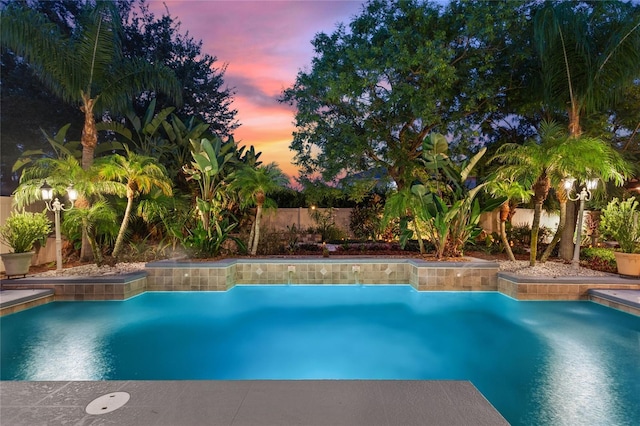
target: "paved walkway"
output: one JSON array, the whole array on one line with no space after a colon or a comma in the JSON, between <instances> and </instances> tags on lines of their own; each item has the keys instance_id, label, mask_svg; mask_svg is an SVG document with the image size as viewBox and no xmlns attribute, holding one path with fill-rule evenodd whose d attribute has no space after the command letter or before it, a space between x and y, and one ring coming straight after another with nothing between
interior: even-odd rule
<instances>
[{"instance_id":1,"label":"paved walkway","mask_svg":"<svg viewBox=\"0 0 640 426\"><path fill-rule=\"evenodd\" d=\"M66 425L173 425L177 426L204 425L291 425L326 426L425 425L509 425L506 421L469 381L371 381L335 380L275 381L162 381L0 382L0 422L3 426ZM122 407L106 414L87 414L85 407L96 398L113 392L127 392L131 397Z\"/></svg>"}]
</instances>

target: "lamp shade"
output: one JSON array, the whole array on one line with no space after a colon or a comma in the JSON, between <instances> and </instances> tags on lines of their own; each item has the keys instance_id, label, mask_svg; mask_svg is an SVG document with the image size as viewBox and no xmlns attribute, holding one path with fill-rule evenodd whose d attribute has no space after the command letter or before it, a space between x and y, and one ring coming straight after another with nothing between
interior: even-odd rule
<instances>
[{"instance_id":1,"label":"lamp shade","mask_svg":"<svg viewBox=\"0 0 640 426\"><path fill-rule=\"evenodd\" d=\"M49 201L53 199L53 188L45 181L43 185L40 188L42 196L42 200Z\"/></svg>"},{"instance_id":2,"label":"lamp shade","mask_svg":"<svg viewBox=\"0 0 640 426\"><path fill-rule=\"evenodd\" d=\"M571 177L567 177L565 178L564 179L564 186L567 191L571 190L573 187L574 183L576 179Z\"/></svg>"},{"instance_id":3,"label":"lamp shade","mask_svg":"<svg viewBox=\"0 0 640 426\"><path fill-rule=\"evenodd\" d=\"M76 189L74 189L73 184L70 184L68 188L67 187L67 192L69 200L73 202L77 200L78 198L78 193Z\"/></svg>"}]
</instances>

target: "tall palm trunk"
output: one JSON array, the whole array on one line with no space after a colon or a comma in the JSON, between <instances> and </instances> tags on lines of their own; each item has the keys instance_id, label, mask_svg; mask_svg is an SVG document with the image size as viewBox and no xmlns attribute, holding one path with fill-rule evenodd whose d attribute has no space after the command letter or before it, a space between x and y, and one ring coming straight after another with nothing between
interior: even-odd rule
<instances>
[{"instance_id":1,"label":"tall palm trunk","mask_svg":"<svg viewBox=\"0 0 640 426\"><path fill-rule=\"evenodd\" d=\"M248 239L247 250L250 254L252 251L253 244L255 237L255 218L251 226L250 234Z\"/></svg>"},{"instance_id":2,"label":"tall palm trunk","mask_svg":"<svg viewBox=\"0 0 640 426\"><path fill-rule=\"evenodd\" d=\"M130 213L132 209L134 197L134 192L129 188L127 188L127 204L124 215L115 244L112 255L116 260L122 249L123 244L126 230L130 219Z\"/></svg>"},{"instance_id":3,"label":"tall palm trunk","mask_svg":"<svg viewBox=\"0 0 640 426\"><path fill-rule=\"evenodd\" d=\"M260 224L262 209L262 203L257 203L256 214L254 225L255 225L254 239L252 245L251 251L251 255L256 255L257 253L258 244L260 235Z\"/></svg>"},{"instance_id":4,"label":"tall palm trunk","mask_svg":"<svg viewBox=\"0 0 640 426\"><path fill-rule=\"evenodd\" d=\"M91 99L88 94L82 93L82 97L83 105L81 106L81 110L84 114L84 124L81 137L81 143L83 147L82 154L82 166L84 170L88 170L93 163L95 150L98 138L94 113L95 99Z\"/></svg>"},{"instance_id":5,"label":"tall palm trunk","mask_svg":"<svg viewBox=\"0 0 640 426\"><path fill-rule=\"evenodd\" d=\"M559 257L568 261L572 260L574 248L573 237L575 230L575 224L574 220L565 220L564 225L560 238L560 242ZM581 136L582 130L580 123L580 119L579 108L572 103L572 107L569 111L569 138L577 138ZM565 217L570 216L573 218L576 210L576 202L567 200L565 203Z\"/></svg>"},{"instance_id":6,"label":"tall palm trunk","mask_svg":"<svg viewBox=\"0 0 640 426\"><path fill-rule=\"evenodd\" d=\"M509 260L514 261L516 260L509 243L506 233L506 223L509 217L510 209L509 202L505 201L501 206L500 211L500 235L503 246L508 256Z\"/></svg>"},{"instance_id":7,"label":"tall palm trunk","mask_svg":"<svg viewBox=\"0 0 640 426\"><path fill-rule=\"evenodd\" d=\"M96 240L93 234L88 231L89 227L89 221L85 218L82 219L83 230L83 234L86 233L87 242L87 246L92 250L92 255L97 266L102 266L103 262L102 253L101 255L100 249Z\"/></svg>"},{"instance_id":8,"label":"tall palm trunk","mask_svg":"<svg viewBox=\"0 0 640 426\"><path fill-rule=\"evenodd\" d=\"M559 184L556 189L556 195L560 204L559 222L558 227L551 242L547 247L540 258L540 262L546 262L557 244L560 241L567 222L567 204L568 200L567 193L562 184Z\"/></svg>"},{"instance_id":9,"label":"tall palm trunk","mask_svg":"<svg viewBox=\"0 0 640 426\"><path fill-rule=\"evenodd\" d=\"M263 205L266 200L266 194L262 191L258 191L255 196L256 202L256 215L254 223L254 236L252 242L250 239L251 249L251 255L256 255L258 247L260 235L260 225L262 210Z\"/></svg>"},{"instance_id":10,"label":"tall palm trunk","mask_svg":"<svg viewBox=\"0 0 640 426\"><path fill-rule=\"evenodd\" d=\"M97 133L94 112L95 99L91 99L89 95L82 92L82 100L83 104L80 109L84 114L84 124L81 137L81 143L83 147L82 154L82 169L87 170L92 166L94 159L95 148L97 145ZM86 227L83 227L82 232L81 254L80 255L81 259L87 261L95 257L95 250L91 249L91 245ZM81 194L79 194L82 201L78 204L88 207L91 203Z\"/></svg>"},{"instance_id":11,"label":"tall palm trunk","mask_svg":"<svg viewBox=\"0 0 640 426\"><path fill-rule=\"evenodd\" d=\"M530 248L530 266L535 266L537 254L537 247L542 207L544 201L547 197L550 185L550 180L544 171L539 177L533 186L534 196L534 215L532 224Z\"/></svg>"}]
</instances>

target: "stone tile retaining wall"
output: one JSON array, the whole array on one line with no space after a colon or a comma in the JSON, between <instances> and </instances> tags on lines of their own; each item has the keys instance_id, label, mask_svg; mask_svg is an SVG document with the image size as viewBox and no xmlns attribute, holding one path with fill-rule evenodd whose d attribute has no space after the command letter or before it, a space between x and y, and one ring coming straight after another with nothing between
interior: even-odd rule
<instances>
[{"instance_id":1,"label":"stone tile retaining wall","mask_svg":"<svg viewBox=\"0 0 640 426\"><path fill-rule=\"evenodd\" d=\"M592 302L600 304L608 307L614 309L629 313L633 315L640 316L640 308L634 306L630 306L619 302L603 298L596 295L590 294L589 298Z\"/></svg>"},{"instance_id":2,"label":"stone tile retaining wall","mask_svg":"<svg viewBox=\"0 0 640 426\"><path fill-rule=\"evenodd\" d=\"M25 302L16 304L11 306L5 307L0 308L0 317L22 311L31 308L46 304L54 301L54 294L50 294L43 297L36 298Z\"/></svg>"},{"instance_id":3,"label":"stone tile retaining wall","mask_svg":"<svg viewBox=\"0 0 640 426\"><path fill-rule=\"evenodd\" d=\"M249 260L229 260L205 263L168 261L154 262L146 265L147 277L147 291L188 291L199 290L222 291L227 290L238 284L250 285L271 284L311 285L328 284L409 284L420 291L497 291L497 282L496 275L498 268L497 263L484 261L456 262L426 262L414 259L383 260L377 259L346 259L342 260L294 259L279 260L265 259L251 259Z\"/></svg>"},{"instance_id":4,"label":"stone tile retaining wall","mask_svg":"<svg viewBox=\"0 0 640 426\"><path fill-rule=\"evenodd\" d=\"M118 276L90 277L35 277L11 280L2 280L2 289L54 289L54 301L89 301L112 300L125 300L144 292L146 287L146 272L131 273Z\"/></svg>"},{"instance_id":5,"label":"stone tile retaining wall","mask_svg":"<svg viewBox=\"0 0 640 426\"><path fill-rule=\"evenodd\" d=\"M410 284L418 291L498 291L518 300L589 300L588 289L617 289L640 290L640 280L620 278L617 274L604 277L524 277L499 271L498 263L474 259L467 262L428 262L417 259L374 259L370 258L326 259L308 259L230 259L214 262L196 262L164 261L148 263L143 272L116 276L94 277L49 277L2 280L2 287L6 289L43 288L53 289L55 301L74 300L125 300L146 291L227 291L237 284L248 285L282 284L301 285L308 284L321 285L340 284L345 285L366 284Z\"/></svg>"},{"instance_id":6,"label":"stone tile retaining wall","mask_svg":"<svg viewBox=\"0 0 640 426\"><path fill-rule=\"evenodd\" d=\"M518 300L589 300L588 289L615 289L640 290L640 280L626 279L612 274L605 277L583 277L579 278L573 277L524 277L502 272L497 274L498 291Z\"/></svg>"}]
</instances>

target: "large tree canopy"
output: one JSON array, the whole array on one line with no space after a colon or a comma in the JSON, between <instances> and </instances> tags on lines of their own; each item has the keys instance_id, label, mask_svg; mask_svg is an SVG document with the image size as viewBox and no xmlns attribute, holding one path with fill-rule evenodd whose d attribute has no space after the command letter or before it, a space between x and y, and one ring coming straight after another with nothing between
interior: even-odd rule
<instances>
[{"instance_id":1,"label":"large tree canopy","mask_svg":"<svg viewBox=\"0 0 640 426\"><path fill-rule=\"evenodd\" d=\"M182 118L195 117L210 125L210 130L221 136L229 137L239 125L236 119L237 110L230 108L233 101L234 89L225 86L224 77L227 65L216 66L217 58L202 51L202 41L195 41L189 34L180 32L180 22L169 14L170 10L158 18L148 10L147 0L128 0L122 4L125 38L123 42L123 49L126 56L141 57L153 63L161 63L173 70L182 84L183 92L183 103L174 113ZM174 105L171 100L159 93L158 105L160 109ZM144 98L139 100L141 111L147 106Z\"/></svg>"},{"instance_id":2,"label":"large tree canopy","mask_svg":"<svg viewBox=\"0 0 640 426\"><path fill-rule=\"evenodd\" d=\"M355 173L375 167L383 168L401 188L412 180L415 159L419 157L423 139L432 131L451 135L467 146L480 125L499 109L504 117L507 106L504 102L506 92L523 84L509 77L523 59L521 47L514 42L521 39L518 21L526 18L514 13L514 4L453 2L445 10L435 4L418 1L394 1L370 0L348 26L341 25L330 35L320 33L312 41L315 51L310 71L299 71L295 84L284 92L282 100L297 106L295 137L290 147L296 152L296 160L306 174L321 173L327 181L343 173Z\"/></svg>"},{"instance_id":3,"label":"large tree canopy","mask_svg":"<svg viewBox=\"0 0 640 426\"><path fill-rule=\"evenodd\" d=\"M176 111L184 120L195 115L210 124L211 129L221 134L230 134L238 125L235 119L236 111L230 108L233 97L232 89L224 88L224 67L214 68L215 57L201 53L201 43L179 32L179 25L167 14L157 19L146 10L145 0L124 0L116 2L96 2L92 0L35 0L21 1L15 0L9 5L34 11L59 40L76 40L87 26L82 24L86 14L100 5L111 3L117 7L119 22L111 23L122 30L116 44L110 44L125 61L138 63L157 64L172 72L177 78L184 103ZM17 177L11 173L11 167L21 153L31 150L50 151L50 146L40 129L51 135L68 123L72 124L67 136L73 140L79 140L84 118L83 114L77 109L77 103L70 98L71 103L61 102L59 94L51 86L51 81L36 78L34 64L3 45L0 70L2 74L1 92L3 109L1 118L2 154L0 169L3 195L10 195L17 183ZM97 109L115 119L119 110L134 105L140 106L143 112L152 96L157 97L161 107L174 105L173 101L160 91L136 93L118 101L123 105L115 105L102 84L97 101L106 107ZM120 81L112 87L125 90L127 83ZM94 84L99 77L103 84L107 81L96 73L93 77ZM121 74L110 68L107 77ZM63 57L72 66L71 55ZM84 75L84 71L62 75ZM55 49L50 49L50 56L54 56ZM104 139L98 133L98 143Z\"/></svg>"}]
</instances>

